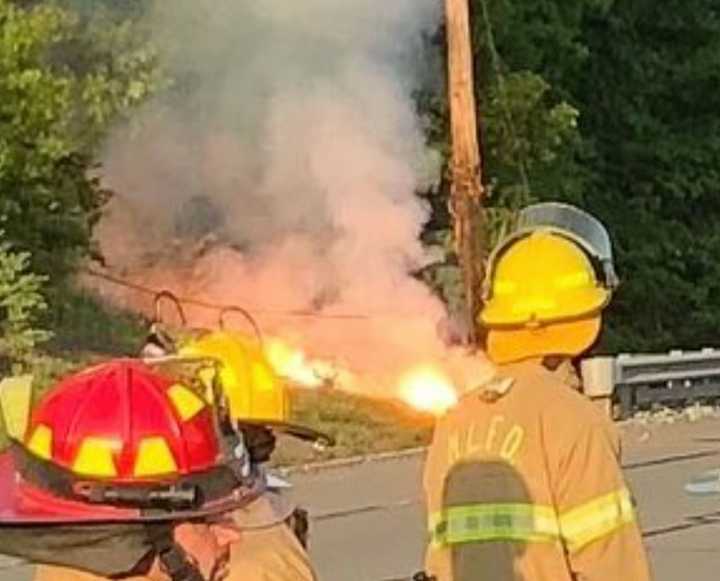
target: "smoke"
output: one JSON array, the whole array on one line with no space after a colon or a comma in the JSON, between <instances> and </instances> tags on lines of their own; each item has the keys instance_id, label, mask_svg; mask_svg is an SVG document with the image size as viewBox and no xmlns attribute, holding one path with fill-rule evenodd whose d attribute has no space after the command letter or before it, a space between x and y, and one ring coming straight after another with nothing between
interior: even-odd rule
<instances>
[{"instance_id":1,"label":"smoke","mask_svg":"<svg viewBox=\"0 0 720 581\"><path fill-rule=\"evenodd\" d=\"M419 360L446 356L435 329L445 310L427 288L408 274L429 261L418 237L429 210L414 193L438 179L439 161L424 145L421 120L415 114L412 95L424 76L443 74L437 62L426 62L421 36L438 27L442 4L434 0L358 0L351 2L327 0L240 2L236 0L177 0L157 3L147 18L176 84L163 98L151 103L134 125L117 129L107 143L103 159L105 180L118 194L98 232L109 267L137 280L199 298L258 309L263 329L299 343L313 355L333 358L362 377L390 377ZM368 315L361 319L291 319L266 313L282 308ZM209 314L193 311L197 324Z\"/></svg>"}]
</instances>

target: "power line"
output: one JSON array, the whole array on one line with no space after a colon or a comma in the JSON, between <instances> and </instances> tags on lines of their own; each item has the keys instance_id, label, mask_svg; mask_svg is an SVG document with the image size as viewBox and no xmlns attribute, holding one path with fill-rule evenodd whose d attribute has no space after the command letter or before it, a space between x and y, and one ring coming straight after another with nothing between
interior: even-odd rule
<instances>
[{"instance_id":1,"label":"power line","mask_svg":"<svg viewBox=\"0 0 720 581\"><path fill-rule=\"evenodd\" d=\"M375 319L405 319L427 317L427 314L414 313L400 314L363 314L341 313L324 313L297 309L293 310L271 309L256 307L242 309L257 314L285 317L355 321L367 321ZM117 286L123 287L148 296L156 297L167 291L166 289L158 289L127 280L112 274L102 272L86 266L82 271L89 276L103 280ZM230 312L237 309L236 305L217 303L191 297L172 295L181 305L188 305L220 312Z\"/></svg>"}]
</instances>

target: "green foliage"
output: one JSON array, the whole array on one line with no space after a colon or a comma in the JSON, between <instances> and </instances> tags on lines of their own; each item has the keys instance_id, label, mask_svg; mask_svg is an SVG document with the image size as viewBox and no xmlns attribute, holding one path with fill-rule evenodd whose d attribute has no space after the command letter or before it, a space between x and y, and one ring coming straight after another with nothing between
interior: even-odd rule
<instances>
[{"instance_id":1,"label":"green foliage","mask_svg":"<svg viewBox=\"0 0 720 581\"><path fill-rule=\"evenodd\" d=\"M53 2L37 2L20 5L6 0L0 0L0 178L0 222L10 240L20 249L32 252L32 270L56 276L65 275L78 257L93 253L92 230L108 197L94 174L94 150L109 125L144 100L159 84L156 64L152 51L131 23L104 17L100 11L91 19Z\"/></svg>"},{"instance_id":2,"label":"green foliage","mask_svg":"<svg viewBox=\"0 0 720 581\"><path fill-rule=\"evenodd\" d=\"M48 345L50 352L75 359L85 357L91 354L120 356L137 354L145 337L147 327L145 321L138 315L114 307L92 292L74 287L63 286L53 290L50 298L54 308L47 312L46 323L53 332L54 337Z\"/></svg>"},{"instance_id":3,"label":"green foliage","mask_svg":"<svg viewBox=\"0 0 720 581\"><path fill-rule=\"evenodd\" d=\"M575 141L578 111L565 102L554 103L547 98L551 87L541 76L528 71L520 71L508 75L489 87L485 101L484 155L488 174L489 196L493 206L508 209L517 209L526 205L541 193L547 194L564 187L562 174L558 175L558 167L563 159L563 148Z\"/></svg>"},{"instance_id":4,"label":"green foliage","mask_svg":"<svg viewBox=\"0 0 720 581\"><path fill-rule=\"evenodd\" d=\"M568 75L581 71L586 64L590 52L584 35L583 24L588 14L600 14L607 10L614 0L523 0L511 2L504 0L470 0L475 17L473 38L476 55L476 74L480 87L486 87L495 74L492 53L493 43L506 71L530 71L542 76L560 99L570 100L574 97L565 85Z\"/></svg>"},{"instance_id":5,"label":"green foliage","mask_svg":"<svg viewBox=\"0 0 720 581\"><path fill-rule=\"evenodd\" d=\"M41 396L59 380L70 373L82 367L86 362L83 360L78 360L65 357L64 358L41 354L37 354L29 358L26 365L27 371L32 373L33 379L33 401L37 401Z\"/></svg>"},{"instance_id":6,"label":"green foliage","mask_svg":"<svg viewBox=\"0 0 720 581\"><path fill-rule=\"evenodd\" d=\"M50 333L36 326L37 318L48 307L41 292L45 278L27 271L31 256L26 252L13 252L8 243L0 241L0 366L7 372L9 367L22 366L28 359L37 345L50 338Z\"/></svg>"},{"instance_id":7,"label":"green foliage","mask_svg":"<svg viewBox=\"0 0 720 581\"><path fill-rule=\"evenodd\" d=\"M609 13L596 13L585 20L583 33L592 55L581 75L570 75L566 85L575 92L582 113L580 126L586 143L582 160L588 177L582 204L605 220L616 244L619 273L624 282L609 312L609 326L603 348L609 350L663 350L674 347L691 348L717 344L717 330L720 325L720 207L717 200L720 189L720 92L720 22L715 1L707 0L672 1L661 6L647 1L617 0Z\"/></svg>"}]
</instances>

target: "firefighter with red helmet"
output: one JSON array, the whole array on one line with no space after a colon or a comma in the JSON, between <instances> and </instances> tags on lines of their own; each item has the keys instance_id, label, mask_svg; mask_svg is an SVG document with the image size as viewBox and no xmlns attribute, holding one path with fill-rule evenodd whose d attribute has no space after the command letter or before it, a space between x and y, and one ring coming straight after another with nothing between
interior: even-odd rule
<instances>
[{"instance_id":1,"label":"firefighter with red helmet","mask_svg":"<svg viewBox=\"0 0 720 581\"><path fill-rule=\"evenodd\" d=\"M36 579L58 581L122 578L181 581L215 581L225 575L230 544L239 541L241 533L231 514L262 494L263 479L254 473L241 442L216 406L191 387L134 360L115 360L70 376L45 395L33 411L27 428L0 457L0 551L40 565Z\"/></svg>"},{"instance_id":2,"label":"firefighter with red helmet","mask_svg":"<svg viewBox=\"0 0 720 581\"><path fill-rule=\"evenodd\" d=\"M601 316L617 283L613 267L610 239L603 225L594 217L568 205L545 202L521 211L516 229L500 243L489 261L484 309L480 316L487 333L486 350L495 374L481 379L463 395L457 406L438 422L426 462L424 481L428 509L430 542L426 562L427 573L438 581L489 579L493 581L649 581L650 572L633 501L619 465L620 441L613 425L576 388L574 374L568 372L572 361L593 346L601 328Z\"/></svg>"},{"instance_id":3,"label":"firefighter with red helmet","mask_svg":"<svg viewBox=\"0 0 720 581\"><path fill-rule=\"evenodd\" d=\"M259 336L224 329L221 315L219 329L197 333L190 340L175 342L158 322L154 324L141 353L149 361L162 361L163 357L186 359L205 358L218 362L217 368L201 370L198 375L208 389L216 381L227 401L229 417L242 433L251 461L258 466L267 462L275 448L276 432L286 433L298 438L332 445L332 438L306 427L289 422L289 395L287 386L268 361ZM273 490L268 490L251 504L235 512L235 518L244 530L242 541L231 547L228 581L315 581L316 574L307 550L308 524L307 513Z\"/></svg>"}]
</instances>

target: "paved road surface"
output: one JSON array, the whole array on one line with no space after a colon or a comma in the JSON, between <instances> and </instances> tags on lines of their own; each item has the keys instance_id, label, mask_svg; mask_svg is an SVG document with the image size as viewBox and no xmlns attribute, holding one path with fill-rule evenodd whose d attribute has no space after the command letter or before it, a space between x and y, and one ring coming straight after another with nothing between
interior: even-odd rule
<instances>
[{"instance_id":1,"label":"paved road surface","mask_svg":"<svg viewBox=\"0 0 720 581\"><path fill-rule=\"evenodd\" d=\"M398 459L377 461L295 475L295 497L311 510L314 520L312 551L322 581L379 581L406 577L422 565L424 515L420 492L421 455L415 454ZM708 469L720 467L720 420L704 420L700 422L644 427L632 424L623 426L625 464L626 472L637 498L657 581L716 581L720 570L720 498L692 498L684 494L683 486L691 476ZM29 569L0 560L0 581L29 581Z\"/></svg>"}]
</instances>

